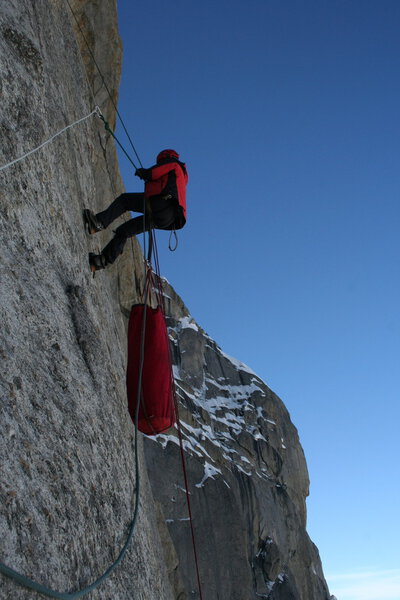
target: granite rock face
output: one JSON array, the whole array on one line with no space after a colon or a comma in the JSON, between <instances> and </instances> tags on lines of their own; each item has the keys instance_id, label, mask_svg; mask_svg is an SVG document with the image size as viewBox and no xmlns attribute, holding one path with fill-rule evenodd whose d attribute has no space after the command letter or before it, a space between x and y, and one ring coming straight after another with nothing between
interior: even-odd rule
<instances>
[{"instance_id":1,"label":"granite rock face","mask_svg":"<svg viewBox=\"0 0 400 600\"><path fill-rule=\"evenodd\" d=\"M120 277L135 270L129 251L122 262L92 279L86 256L111 237L108 231L92 240L83 232L82 209L86 206L99 210L105 207L122 188L114 145L99 119L93 116L70 129L37 152L0 173L1 194L0 201L0 305L1 316L0 345L1 366L0 381L0 509L1 561L31 578L58 591L75 591L92 583L114 562L126 539L133 512L136 488L132 425L126 407L125 377L126 353L126 323L119 302ZM86 73L80 35L66 1L12 0L3 3L0 17L1 95L1 135L0 166L28 152L69 124L91 112L97 103L108 117L109 101L94 72ZM88 598L110 600L173 598L161 548L151 492L143 467L140 516L134 538L122 565ZM109 88L117 94L121 62L115 2L79 2L78 18L82 21L100 67L110 77ZM0 599L20 600L40 597L0 574ZM95 86L94 99L88 83Z\"/></svg>"},{"instance_id":2,"label":"granite rock face","mask_svg":"<svg viewBox=\"0 0 400 600\"><path fill-rule=\"evenodd\" d=\"M97 117L92 116L69 129L37 152L0 172L0 315L0 371L0 508L1 562L58 591L75 591L90 584L104 572L117 557L125 541L132 517L136 490L133 427L127 410L125 383L127 317L132 304L140 299L144 264L135 239L113 266L92 279L87 263L87 252L99 250L110 238L109 230L89 238L82 227L82 208L103 209L123 190L114 144ZM307 536L305 502L308 491L308 475L297 433L283 404L247 366L225 355L195 322L181 300L165 282L168 316L204 599L211 600L325 600L329 597L317 551ZM0 167L36 147L68 125L90 114L97 104L112 125L122 63L115 0L70 0L75 20L65 0L7 0L0 13L1 101L1 132ZM102 585L86 597L96 600L184 600L198 597L177 435L176 428L154 439L139 439L141 486L139 520L125 560ZM31 600L40 596L0 574L0 599ZM101 69L104 80L94 67L93 56Z\"/></svg>"}]
</instances>

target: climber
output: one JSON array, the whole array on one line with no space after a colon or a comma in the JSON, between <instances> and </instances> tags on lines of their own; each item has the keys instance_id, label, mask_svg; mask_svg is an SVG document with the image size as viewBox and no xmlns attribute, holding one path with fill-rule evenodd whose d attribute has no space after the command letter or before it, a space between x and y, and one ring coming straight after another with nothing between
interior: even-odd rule
<instances>
[{"instance_id":1,"label":"climber","mask_svg":"<svg viewBox=\"0 0 400 600\"><path fill-rule=\"evenodd\" d=\"M128 211L144 213L144 217L140 216L129 220L118 227L112 239L100 254L89 253L89 262L92 273L113 263L122 252L127 238L147 231L152 227L165 230L174 230L181 229L186 223L186 187L188 176L185 164L179 160L179 155L175 150L165 149L158 154L155 165L147 169L139 167L134 174L146 182L144 193L124 193L117 197L106 210L95 214L88 209L83 210L84 221L88 233L93 234L106 228L118 217Z\"/></svg>"}]
</instances>

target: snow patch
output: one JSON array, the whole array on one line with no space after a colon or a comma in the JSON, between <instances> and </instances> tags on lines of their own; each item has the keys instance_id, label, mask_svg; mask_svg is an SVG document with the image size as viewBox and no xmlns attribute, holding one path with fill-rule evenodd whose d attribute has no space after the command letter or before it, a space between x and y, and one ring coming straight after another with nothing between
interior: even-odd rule
<instances>
[{"instance_id":1,"label":"snow patch","mask_svg":"<svg viewBox=\"0 0 400 600\"><path fill-rule=\"evenodd\" d=\"M220 349L219 348L219 353L226 359L234 365L237 370L246 372L255 376L258 377L256 373L248 366L242 362L237 359L234 358L225 353Z\"/></svg>"},{"instance_id":2,"label":"snow patch","mask_svg":"<svg viewBox=\"0 0 400 600\"><path fill-rule=\"evenodd\" d=\"M204 475L201 481L195 485L199 488L204 486L205 481L210 478L214 479L216 474L222 474L221 470L214 467L214 466L207 462L205 462L204 467Z\"/></svg>"},{"instance_id":3,"label":"snow patch","mask_svg":"<svg viewBox=\"0 0 400 600\"><path fill-rule=\"evenodd\" d=\"M187 329L192 329L196 331L198 333L199 329L194 320L191 316L187 316L180 319L179 318L178 326L176 329L180 330Z\"/></svg>"}]
</instances>

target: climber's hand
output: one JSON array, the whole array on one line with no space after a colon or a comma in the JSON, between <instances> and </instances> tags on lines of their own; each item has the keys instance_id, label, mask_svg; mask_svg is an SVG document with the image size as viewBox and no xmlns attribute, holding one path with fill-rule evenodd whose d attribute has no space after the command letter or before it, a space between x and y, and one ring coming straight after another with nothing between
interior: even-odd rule
<instances>
[{"instance_id":1,"label":"climber's hand","mask_svg":"<svg viewBox=\"0 0 400 600\"><path fill-rule=\"evenodd\" d=\"M136 176L143 180L149 180L151 177L151 170L149 169L142 168L138 168L135 173Z\"/></svg>"}]
</instances>

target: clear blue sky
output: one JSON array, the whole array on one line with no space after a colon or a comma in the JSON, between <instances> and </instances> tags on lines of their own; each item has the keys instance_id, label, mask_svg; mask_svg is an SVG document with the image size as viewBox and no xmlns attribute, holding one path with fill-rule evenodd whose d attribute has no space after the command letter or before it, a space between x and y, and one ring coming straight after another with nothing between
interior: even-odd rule
<instances>
[{"instance_id":1,"label":"clear blue sky","mask_svg":"<svg viewBox=\"0 0 400 600\"><path fill-rule=\"evenodd\" d=\"M180 232L178 249L173 255L167 251L168 234L158 233L161 270L183 298L195 319L228 353L251 366L284 401L298 430L307 458L312 488L308 504L308 531L319 549L330 590L341 600L400 600L399 438L400 400L399 166L400 150L400 2L396 0L248 0L227 0L130 2L119 0L120 30L124 47L123 75L119 107L145 166L153 165L156 152L165 147L175 147L187 163L190 179L188 191L188 225ZM141 191L141 183L121 156L124 183L128 191Z\"/></svg>"}]
</instances>

